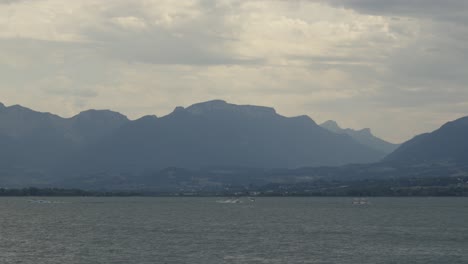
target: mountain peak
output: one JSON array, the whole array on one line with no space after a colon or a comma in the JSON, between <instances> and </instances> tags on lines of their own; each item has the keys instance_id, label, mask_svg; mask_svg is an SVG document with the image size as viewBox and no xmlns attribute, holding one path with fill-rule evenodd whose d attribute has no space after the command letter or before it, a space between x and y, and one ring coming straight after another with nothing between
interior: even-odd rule
<instances>
[{"instance_id":1,"label":"mountain peak","mask_svg":"<svg viewBox=\"0 0 468 264\"><path fill-rule=\"evenodd\" d=\"M337 124L337 122L332 120L328 120L320 125L320 126L325 128L331 131L336 133L341 132L342 128Z\"/></svg>"},{"instance_id":2,"label":"mountain peak","mask_svg":"<svg viewBox=\"0 0 468 264\"><path fill-rule=\"evenodd\" d=\"M247 105L242 105L230 104L223 100L213 100L211 101L203 102L192 105L185 109L190 113L194 115L201 115L217 113L233 113L240 114L251 117L260 117L273 116L277 115L275 109L270 107L259 106Z\"/></svg>"},{"instance_id":3,"label":"mountain peak","mask_svg":"<svg viewBox=\"0 0 468 264\"><path fill-rule=\"evenodd\" d=\"M40 112L33 110L29 108L24 107L20 105L16 104L5 108L7 112L8 111L11 114L22 116L35 116L39 115L55 118L62 118L58 116L57 115L46 112Z\"/></svg>"},{"instance_id":4,"label":"mountain peak","mask_svg":"<svg viewBox=\"0 0 468 264\"><path fill-rule=\"evenodd\" d=\"M373 136L373 135L370 128L365 128L363 129L362 129L358 131L359 133L364 134L369 136Z\"/></svg>"},{"instance_id":5,"label":"mountain peak","mask_svg":"<svg viewBox=\"0 0 468 264\"><path fill-rule=\"evenodd\" d=\"M146 115L142 117L136 120L140 122L145 122L147 121L152 122L158 119L159 118L155 115Z\"/></svg>"},{"instance_id":6,"label":"mountain peak","mask_svg":"<svg viewBox=\"0 0 468 264\"><path fill-rule=\"evenodd\" d=\"M468 162L468 141L466 137L468 133L468 117L463 117L456 120L452 121L446 123L438 129L432 132L419 135L401 145L402 146L385 158L385 161L406 163L409 162L436 162L443 161Z\"/></svg>"},{"instance_id":7,"label":"mountain peak","mask_svg":"<svg viewBox=\"0 0 468 264\"><path fill-rule=\"evenodd\" d=\"M466 116L457 119L453 121L448 122L441 127L442 128L444 128L456 126L464 126L468 125L468 116Z\"/></svg>"},{"instance_id":8,"label":"mountain peak","mask_svg":"<svg viewBox=\"0 0 468 264\"><path fill-rule=\"evenodd\" d=\"M334 133L341 134L346 134L350 136L355 140L361 144L365 145L383 153L390 153L396 149L398 145L387 142L381 139L374 136L369 128L359 129L361 130L356 130L348 128L344 129L339 126L336 122L332 120L328 120L320 125L322 127Z\"/></svg>"},{"instance_id":9,"label":"mountain peak","mask_svg":"<svg viewBox=\"0 0 468 264\"><path fill-rule=\"evenodd\" d=\"M185 108L181 106L176 106L178 107L174 107L176 108L172 111L175 112L180 112L185 110Z\"/></svg>"},{"instance_id":10,"label":"mountain peak","mask_svg":"<svg viewBox=\"0 0 468 264\"><path fill-rule=\"evenodd\" d=\"M34 111L30 109L17 104L15 105L13 105L9 107L7 107L8 109L16 111L23 111L34 112Z\"/></svg>"},{"instance_id":11,"label":"mountain peak","mask_svg":"<svg viewBox=\"0 0 468 264\"><path fill-rule=\"evenodd\" d=\"M224 100L219 99L215 99L213 100L207 101L194 104L191 106L199 105L203 105L218 106L227 105L228 103Z\"/></svg>"},{"instance_id":12,"label":"mountain peak","mask_svg":"<svg viewBox=\"0 0 468 264\"><path fill-rule=\"evenodd\" d=\"M210 101L202 102L194 104L185 109L189 112L193 114L201 114L209 112L224 110L228 108L229 108L229 104L226 101L222 100L212 100Z\"/></svg>"},{"instance_id":13,"label":"mountain peak","mask_svg":"<svg viewBox=\"0 0 468 264\"><path fill-rule=\"evenodd\" d=\"M108 118L112 117L122 119L126 119L128 118L124 115L120 114L120 113L109 110L99 110L92 109L84 111L81 112L77 115L72 118L98 118Z\"/></svg>"}]
</instances>

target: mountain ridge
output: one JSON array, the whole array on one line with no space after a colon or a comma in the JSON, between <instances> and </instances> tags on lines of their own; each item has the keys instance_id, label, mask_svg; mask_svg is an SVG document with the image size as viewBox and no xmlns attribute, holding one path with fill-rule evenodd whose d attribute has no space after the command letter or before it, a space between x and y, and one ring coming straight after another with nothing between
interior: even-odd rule
<instances>
[{"instance_id":1,"label":"mountain ridge","mask_svg":"<svg viewBox=\"0 0 468 264\"><path fill-rule=\"evenodd\" d=\"M235 105L222 100L214 100L176 108L170 114L160 117L149 115L130 121L125 115L109 110L87 110L69 118L35 111L18 105L0 108L0 182L1 186L85 186L89 188L145 188L148 184L153 188L161 189L179 186L222 186L219 184L248 184L254 182L294 181L299 183L316 179L345 179L411 177L432 177L442 173L449 176L465 175L468 159L463 158L467 151L468 116L443 124L438 130L417 136L403 145L383 160L384 154L360 143L349 134L331 132L306 115L287 117L278 114L274 108L248 105ZM338 123L328 123L336 128L346 131L352 131L367 136L372 135L370 129L353 130L340 128ZM210 177L206 178L204 173L210 173ZM452 162L460 162L453 167Z\"/></svg>"},{"instance_id":2,"label":"mountain ridge","mask_svg":"<svg viewBox=\"0 0 468 264\"><path fill-rule=\"evenodd\" d=\"M313 120L306 116L292 117L285 117L276 113L273 108L229 104L220 100L216 100L192 105L186 108L178 107L170 114L156 119L140 119L127 124L99 145L93 146L93 150L88 152L97 154L91 160L98 160L103 157L107 157L112 153L117 153L115 159L119 160L118 164L110 165L112 161L105 158L101 163L108 167L118 168L120 165L124 169L139 167L154 167L160 164L159 169L169 166L189 168L220 165L226 166L269 167L281 166L294 167L309 165L317 165L344 164L348 162L366 162L370 160L375 161L382 155L356 143L346 136L332 134L318 126ZM134 157L139 157L133 162L129 162L119 150L124 148ZM308 151L300 144L299 139L310 146ZM327 142L334 151L327 150L327 143L318 142L321 140ZM314 144L321 147L317 151L312 149ZM306 151L310 156L309 163L305 155ZM325 155L317 155L320 150ZM361 152L365 153L366 158L362 157ZM289 153L280 153L283 149ZM344 151L348 148L355 151Z\"/></svg>"},{"instance_id":3,"label":"mountain ridge","mask_svg":"<svg viewBox=\"0 0 468 264\"><path fill-rule=\"evenodd\" d=\"M358 130L347 128L344 129L339 126L337 122L332 120L328 120L321 124L320 126L332 132L340 134L346 134L350 136L357 141L362 144L372 148L385 154L389 154L398 148L400 144L395 144L388 142L373 135L370 128L365 128Z\"/></svg>"},{"instance_id":4,"label":"mountain ridge","mask_svg":"<svg viewBox=\"0 0 468 264\"><path fill-rule=\"evenodd\" d=\"M444 123L440 128L432 132L418 135L401 145L401 147L396 150L385 158L384 161L389 162L407 163L412 162L438 162L442 161L451 162L468 162L468 142L467 138L468 132L468 116Z\"/></svg>"},{"instance_id":5,"label":"mountain ridge","mask_svg":"<svg viewBox=\"0 0 468 264\"><path fill-rule=\"evenodd\" d=\"M294 168L304 166L337 165L352 163L367 163L379 160L383 155L356 142L347 135L338 135L321 128L309 116L286 117L278 114L274 108L260 106L231 104L220 99L191 105L187 107L176 107L173 112L163 117L145 116L136 120L129 120L125 115L109 110L87 110L69 118L63 118L49 113L37 112L28 108L17 106L4 108L0 114L0 138L8 148L0 149L0 157L14 157L14 167L18 169L16 174L27 175L20 171L36 172L47 177L65 177L61 175L83 175L95 172L103 172L113 174L146 170L162 169L166 167L180 167L195 168L215 166L257 167L274 168L279 167ZM0 167L11 167L5 160L0 162Z\"/></svg>"}]
</instances>

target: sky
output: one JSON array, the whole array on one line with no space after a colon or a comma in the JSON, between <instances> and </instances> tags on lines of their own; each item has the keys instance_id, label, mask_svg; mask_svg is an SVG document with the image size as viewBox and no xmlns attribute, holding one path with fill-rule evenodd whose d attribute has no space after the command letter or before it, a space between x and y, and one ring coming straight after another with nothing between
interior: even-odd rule
<instances>
[{"instance_id":1,"label":"sky","mask_svg":"<svg viewBox=\"0 0 468 264\"><path fill-rule=\"evenodd\" d=\"M150 114L161 116L168 114L176 107L220 98L231 103L271 106L284 116L308 115L318 123L331 119L346 127L358 129L368 127L378 136L394 143L406 141L415 135L436 129L446 122L468 114L468 1L464 0L179 0L74 0L0 0L0 101L6 105L20 104L33 109L69 117L87 109L111 109L122 113L133 119Z\"/></svg>"}]
</instances>

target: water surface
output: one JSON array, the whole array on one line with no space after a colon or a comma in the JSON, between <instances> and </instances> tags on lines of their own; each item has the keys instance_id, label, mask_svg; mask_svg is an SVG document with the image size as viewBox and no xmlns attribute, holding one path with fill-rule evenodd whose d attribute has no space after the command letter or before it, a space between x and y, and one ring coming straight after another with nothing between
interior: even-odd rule
<instances>
[{"instance_id":1,"label":"water surface","mask_svg":"<svg viewBox=\"0 0 468 264\"><path fill-rule=\"evenodd\" d=\"M0 198L0 263L179 263L438 263L468 263L468 198L373 198L370 205L353 207L351 198L258 198L253 203L246 200L240 204L217 203L218 198L56 198L39 198L59 203L31 203L29 198Z\"/></svg>"}]
</instances>

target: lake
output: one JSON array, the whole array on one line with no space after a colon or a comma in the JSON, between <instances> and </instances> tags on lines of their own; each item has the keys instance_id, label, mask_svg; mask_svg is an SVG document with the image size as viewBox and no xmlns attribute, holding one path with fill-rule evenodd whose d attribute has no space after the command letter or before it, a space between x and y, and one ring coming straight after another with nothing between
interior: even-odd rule
<instances>
[{"instance_id":1,"label":"lake","mask_svg":"<svg viewBox=\"0 0 468 264\"><path fill-rule=\"evenodd\" d=\"M221 198L153 198L131 197L99 198L90 197L62 198L58 197L38 198L49 201L44 203L32 202L27 197L13 198L0 198L0 263L61 263L277 263L452 263L468 263L468 198L369 198L370 205L352 206L352 198L258 198L253 202L242 198L243 204L220 203Z\"/></svg>"}]
</instances>

